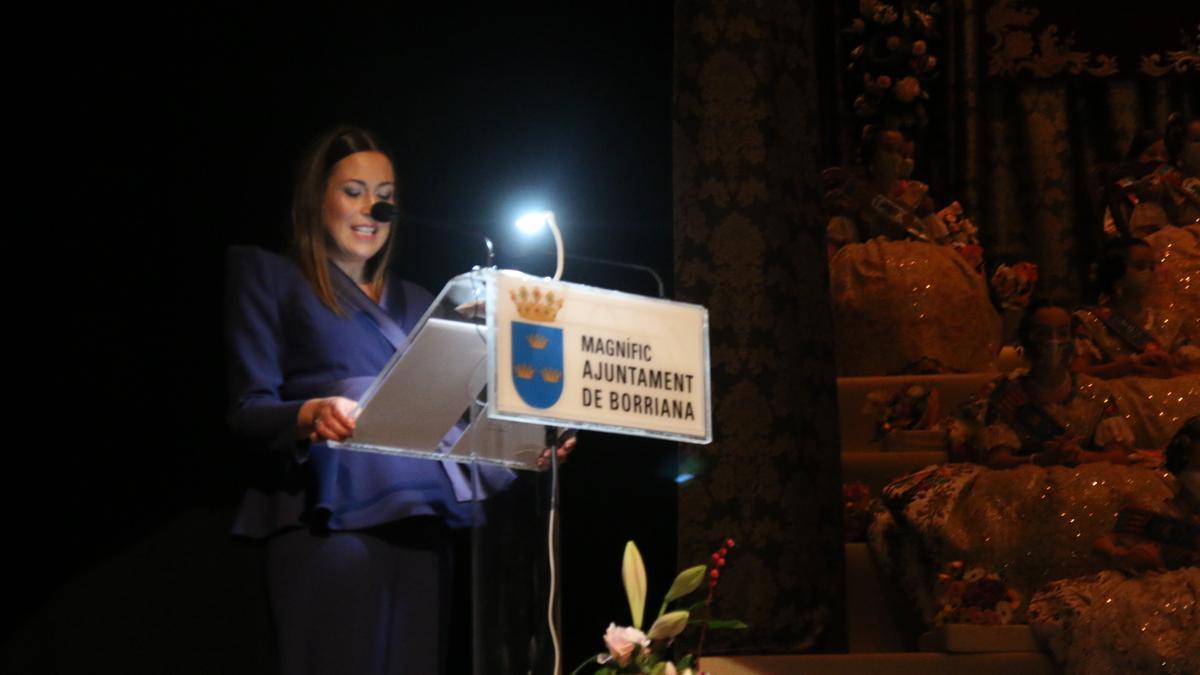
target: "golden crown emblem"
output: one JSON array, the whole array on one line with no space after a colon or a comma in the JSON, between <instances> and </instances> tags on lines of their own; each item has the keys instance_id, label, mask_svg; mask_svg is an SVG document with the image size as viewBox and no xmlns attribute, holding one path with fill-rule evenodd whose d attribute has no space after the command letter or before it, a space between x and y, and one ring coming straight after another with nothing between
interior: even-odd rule
<instances>
[{"instance_id":1,"label":"golden crown emblem","mask_svg":"<svg viewBox=\"0 0 1200 675\"><path fill-rule=\"evenodd\" d=\"M535 369L533 366L525 364L518 364L513 367L517 377L521 379L532 379L535 373Z\"/></svg>"},{"instance_id":2,"label":"golden crown emblem","mask_svg":"<svg viewBox=\"0 0 1200 675\"><path fill-rule=\"evenodd\" d=\"M540 372L543 380L548 383L555 383L561 380L562 374L560 370L552 368L542 368Z\"/></svg>"},{"instance_id":3,"label":"golden crown emblem","mask_svg":"<svg viewBox=\"0 0 1200 675\"><path fill-rule=\"evenodd\" d=\"M522 318L533 321L549 323L554 321L558 312L562 307L564 299L555 295L553 291L543 294L539 289L535 288L531 291L522 286L518 291L510 291L510 297L516 306L518 313Z\"/></svg>"},{"instance_id":4,"label":"golden crown emblem","mask_svg":"<svg viewBox=\"0 0 1200 675\"><path fill-rule=\"evenodd\" d=\"M549 342L549 338L543 335L535 333L531 333L526 336L527 343L534 349L544 349Z\"/></svg>"}]
</instances>

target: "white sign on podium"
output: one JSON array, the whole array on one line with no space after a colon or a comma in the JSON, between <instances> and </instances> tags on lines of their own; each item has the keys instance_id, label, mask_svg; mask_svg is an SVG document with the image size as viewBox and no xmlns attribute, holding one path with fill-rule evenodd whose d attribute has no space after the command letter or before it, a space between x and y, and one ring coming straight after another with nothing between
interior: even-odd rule
<instances>
[{"instance_id":1,"label":"white sign on podium","mask_svg":"<svg viewBox=\"0 0 1200 675\"><path fill-rule=\"evenodd\" d=\"M435 459L496 464L532 470L543 447L542 424L704 443L712 441L707 311L699 306L559 282L511 271L484 269L457 276L449 282L409 336L408 344L391 359L361 400L354 437L335 447ZM469 421L459 439L449 447L443 442L451 428Z\"/></svg>"},{"instance_id":2,"label":"white sign on podium","mask_svg":"<svg viewBox=\"0 0 1200 675\"><path fill-rule=\"evenodd\" d=\"M542 279L508 271L494 271L488 286L487 309L489 368L488 416L493 418L544 423L700 443L711 442L707 311L699 306Z\"/></svg>"}]
</instances>

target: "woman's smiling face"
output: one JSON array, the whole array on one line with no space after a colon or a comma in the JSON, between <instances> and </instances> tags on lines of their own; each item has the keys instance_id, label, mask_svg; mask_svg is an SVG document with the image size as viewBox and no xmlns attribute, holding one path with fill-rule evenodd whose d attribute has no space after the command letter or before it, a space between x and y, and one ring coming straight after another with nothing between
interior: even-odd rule
<instances>
[{"instance_id":1,"label":"woman's smiling face","mask_svg":"<svg viewBox=\"0 0 1200 675\"><path fill-rule=\"evenodd\" d=\"M329 256L339 267L357 281L363 281L363 270L366 262L382 250L390 235L391 223L374 221L370 215L372 206L379 201L394 203L395 191L393 166L385 155L374 151L352 153L336 163L332 169L327 181L322 210L322 219L331 244Z\"/></svg>"}]
</instances>

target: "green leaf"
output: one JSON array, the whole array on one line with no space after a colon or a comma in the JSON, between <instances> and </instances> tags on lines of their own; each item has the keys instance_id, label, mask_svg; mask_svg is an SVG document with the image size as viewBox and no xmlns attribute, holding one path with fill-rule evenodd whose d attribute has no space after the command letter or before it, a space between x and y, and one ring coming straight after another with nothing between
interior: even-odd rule
<instances>
[{"instance_id":1,"label":"green leaf","mask_svg":"<svg viewBox=\"0 0 1200 675\"><path fill-rule=\"evenodd\" d=\"M631 612L633 627L641 629L644 613L647 582L645 568L640 553L633 541L628 541L624 553L622 568L622 577Z\"/></svg>"},{"instance_id":2,"label":"green leaf","mask_svg":"<svg viewBox=\"0 0 1200 675\"><path fill-rule=\"evenodd\" d=\"M705 625L711 629L747 629L749 625L739 620L717 619L697 619L690 621L690 624L700 624Z\"/></svg>"},{"instance_id":3,"label":"green leaf","mask_svg":"<svg viewBox=\"0 0 1200 675\"><path fill-rule=\"evenodd\" d=\"M661 661L653 666L650 671L650 675L664 675L667 664L667 661Z\"/></svg>"},{"instance_id":4,"label":"green leaf","mask_svg":"<svg viewBox=\"0 0 1200 675\"><path fill-rule=\"evenodd\" d=\"M652 640L659 639L669 639L681 634L688 624L689 614L686 610L680 610L667 613L658 618L647 633L647 638Z\"/></svg>"},{"instance_id":5,"label":"green leaf","mask_svg":"<svg viewBox=\"0 0 1200 675\"><path fill-rule=\"evenodd\" d=\"M665 596L657 616L663 616L670 602L693 592L697 589L706 577L707 573L707 565L698 565L680 572ZM695 605L688 611L695 611Z\"/></svg>"},{"instance_id":6,"label":"green leaf","mask_svg":"<svg viewBox=\"0 0 1200 675\"><path fill-rule=\"evenodd\" d=\"M695 591L699 587L706 577L707 565L697 565L684 570L676 577L667 593L664 603L674 600L687 595Z\"/></svg>"},{"instance_id":7,"label":"green leaf","mask_svg":"<svg viewBox=\"0 0 1200 675\"><path fill-rule=\"evenodd\" d=\"M678 671L682 672L684 670L692 667L693 661L694 659L692 654L688 654L681 658L676 665Z\"/></svg>"}]
</instances>

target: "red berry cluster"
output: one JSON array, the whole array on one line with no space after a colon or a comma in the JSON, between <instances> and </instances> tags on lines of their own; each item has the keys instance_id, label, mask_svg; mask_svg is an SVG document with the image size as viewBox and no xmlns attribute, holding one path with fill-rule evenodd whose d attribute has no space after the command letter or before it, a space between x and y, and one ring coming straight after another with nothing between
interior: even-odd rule
<instances>
[{"instance_id":1,"label":"red berry cluster","mask_svg":"<svg viewBox=\"0 0 1200 675\"><path fill-rule=\"evenodd\" d=\"M724 567L726 563L726 558L729 550L735 546L735 541L731 538L725 540L724 545L717 551L712 554L712 568L709 574L709 585L710 589L715 588L718 582L720 575L719 568Z\"/></svg>"}]
</instances>

